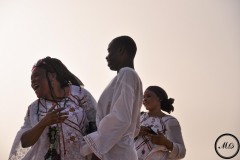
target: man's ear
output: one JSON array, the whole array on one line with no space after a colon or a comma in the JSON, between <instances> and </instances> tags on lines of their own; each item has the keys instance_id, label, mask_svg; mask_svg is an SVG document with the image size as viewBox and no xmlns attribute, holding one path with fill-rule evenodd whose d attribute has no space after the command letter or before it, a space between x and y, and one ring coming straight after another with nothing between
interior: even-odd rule
<instances>
[{"instance_id":1,"label":"man's ear","mask_svg":"<svg viewBox=\"0 0 240 160\"><path fill-rule=\"evenodd\" d=\"M126 50L125 47L120 47L119 50L120 53L123 54L124 54Z\"/></svg>"}]
</instances>

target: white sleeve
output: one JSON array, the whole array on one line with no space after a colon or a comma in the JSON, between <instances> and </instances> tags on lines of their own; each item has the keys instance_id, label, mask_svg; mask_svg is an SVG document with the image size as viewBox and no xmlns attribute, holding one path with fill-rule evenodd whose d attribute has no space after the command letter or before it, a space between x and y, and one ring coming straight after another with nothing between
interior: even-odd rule
<instances>
[{"instance_id":1,"label":"white sleeve","mask_svg":"<svg viewBox=\"0 0 240 160\"><path fill-rule=\"evenodd\" d=\"M91 122L95 122L96 120L96 103L97 105L96 101L89 91L84 88L81 88L82 92L83 91L84 96L84 100L83 104L84 103L83 107L87 115L87 119ZM78 102L81 103L81 102L82 101Z\"/></svg>"},{"instance_id":2,"label":"white sleeve","mask_svg":"<svg viewBox=\"0 0 240 160\"><path fill-rule=\"evenodd\" d=\"M134 137L137 137L139 133L141 128L140 123L140 114L138 114L137 122L136 127L134 134Z\"/></svg>"},{"instance_id":3,"label":"white sleeve","mask_svg":"<svg viewBox=\"0 0 240 160\"><path fill-rule=\"evenodd\" d=\"M134 92L134 87L136 82L136 78L134 73L133 75L132 72L126 72L119 73L116 86L117 86L114 91L111 106L111 112L107 115L99 122L98 131L88 135L84 137L84 138L93 152L100 158L101 158L103 154L107 153L118 141L120 141L124 134L128 129L131 124L133 110L134 98L135 97Z\"/></svg>"},{"instance_id":4,"label":"white sleeve","mask_svg":"<svg viewBox=\"0 0 240 160\"><path fill-rule=\"evenodd\" d=\"M184 158L186 153L186 149L184 143L181 131L181 128L179 123L176 118L169 120L166 127L168 132L167 137L173 144L173 149L169 154L169 158L176 159L180 159Z\"/></svg>"},{"instance_id":5,"label":"white sleeve","mask_svg":"<svg viewBox=\"0 0 240 160\"><path fill-rule=\"evenodd\" d=\"M13 143L10 153L9 158L9 160L21 160L26 154L30 148L31 147L27 148L22 148L21 139L22 134L28 130L32 128L30 122L30 109L31 105L30 107L29 105L27 113L24 119L24 123L20 130L18 131Z\"/></svg>"}]
</instances>

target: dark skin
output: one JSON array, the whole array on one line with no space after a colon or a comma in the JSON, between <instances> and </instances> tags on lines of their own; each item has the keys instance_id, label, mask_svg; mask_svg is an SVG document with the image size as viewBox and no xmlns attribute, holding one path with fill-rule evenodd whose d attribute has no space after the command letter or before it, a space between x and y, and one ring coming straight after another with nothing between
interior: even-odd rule
<instances>
[{"instance_id":1,"label":"dark skin","mask_svg":"<svg viewBox=\"0 0 240 160\"><path fill-rule=\"evenodd\" d=\"M108 63L109 68L114 71L118 71L116 72L118 73L120 69L125 67L129 67L133 69L134 69L134 64L133 59L127 51L122 45L122 47L115 45L114 40L109 44L108 49L108 54L106 58L106 59ZM94 153L92 159L93 160L100 160Z\"/></svg>"},{"instance_id":2,"label":"dark skin","mask_svg":"<svg viewBox=\"0 0 240 160\"><path fill-rule=\"evenodd\" d=\"M148 111L148 115L151 117L162 117L166 115L166 114L162 112L161 108L161 104L159 99L154 92L146 90L144 93L143 105L145 106ZM142 135L148 136L153 144L162 145L166 146L171 152L173 148L173 143L164 136L164 134L158 131L157 134L152 134L150 133L150 129L146 127L143 126L142 125L139 134L139 136L144 136Z\"/></svg>"},{"instance_id":3,"label":"dark skin","mask_svg":"<svg viewBox=\"0 0 240 160\"><path fill-rule=\"evenodd\" d=\"M51 125L54 124L60 123L64 122L67 117L68 113L62 113L60 112L66 108L61 108L54 110L54 107L52 107L43 119L35 126L29 130L23 133L21 139L22 146L23 148L32 146L33 145L34 145L39 138L46 127Z\"/></svg>"},{"instance_id":4,"label":"dark skin","mask_svg":"<svg viewBox=\"0 0 240 160\"><path fill-rule=\"evenodd\" d=\"M90 160L102 160L100 159L94 154L92 154L92 159Z\"/></svg>"},{"instance_id":5,"label":"dark skin","mask_svg":"<svg viewBox=\"0 0 240 160\"><path fill-rule=\"evenodd\" d=\"M173 148L173 143L166 138L163 133L162 133L158 131L158 134L156 135L151 134L149 135L151 139L151 142L154 144L161 145L165 145L171 152Z\"/></svg>"},{"instance_id":6,"label":"dark skin","mask_svg":"<svg viewBox=\"0 0 240 160\"><path fill-rule=\"evenodd\" d=\"M59 100L57 97L64 97L67 92L69 88L68 87L64 88L61 88L59 83L56 78L56 74L54 73L49 73L48 76L52 84L53 88L53 94L55 97L52 97L52 96L49 89L48 89L46 93L46 89L50 87L48 85L47 81L46 74L45 70L38 68L34 70L33 70L31 78L32 87L39 98L44 98L50 100ZM44 117L44 118L39 121L37 125L36 125L32 128L22 134L21 139L22 147L29 147L35 144L43 132L45 128L53 124L63 123L68 117L68 113L66 112L61 112L66 108L62 108L56 109L53 106Z\"/></svg>"},{"instance_id":7,"label":"dark skin","mask_svg":"<svg viewBox=\"0 0 240 160\"><path fill-rule=\"evenodd\" d=\"M125 46L119 46L114 43L114 41L111 41L108 47L108 53L109 53L106 58L108 65L111 70L119 72L120 69L125 67L129 67L134 69L134 64L133 59L124 47Z\"/></svg>"},{"instance_id":8,"label":"dark skin","mask_svg":"<svg viewBox=\"0 0 240 160\"><path fill-rule=\"evenodd\" d=\"M173 146L172 142L167 139L164 135L164 134L158 131L158 133L156 134L152 134L150 133L150 129L146 127L143 126L142 125L138 136L148 136L153 144L162 145L166 146L171 152L173 148Z\"/></svg>"}]
</instances>

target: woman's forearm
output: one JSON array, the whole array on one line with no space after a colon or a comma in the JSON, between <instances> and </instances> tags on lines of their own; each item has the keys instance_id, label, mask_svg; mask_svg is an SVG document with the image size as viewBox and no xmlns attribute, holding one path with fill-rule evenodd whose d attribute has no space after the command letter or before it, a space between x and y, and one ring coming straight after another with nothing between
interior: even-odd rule
<instances>
[{"instance_id":1,"label":"woman's forearm","mask_svg":"<svg viewBox=\"0 0 240 160\"><path fill-rule=\"evenodd\" d=\"M31 129L23 133L21 137L21 143L23 148L26 148L31 146L34 145L39 138L46 127L47 126L42 125L39 121L39 123Z\"/></svg>"},{"instance_id":2,"label":"woman's forearm","mask_svg":"<svg viewBox=\"0 0 240 160\"><path fill-rule=\"evenodd\" d=\"M170 140L166 139L165 146L166 146L168 150L172 151L173 149L173 144Z\"/></svg>"}]
</instances>

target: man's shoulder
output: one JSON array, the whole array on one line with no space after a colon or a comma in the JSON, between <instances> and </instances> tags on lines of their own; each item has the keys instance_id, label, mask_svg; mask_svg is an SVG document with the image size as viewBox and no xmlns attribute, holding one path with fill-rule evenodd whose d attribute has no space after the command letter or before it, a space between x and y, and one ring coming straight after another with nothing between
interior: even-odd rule
<instances>
[{"instance_id":1,"label":"man's shoulder","mask_svg":"<svg viewBox=\"0 0 240 160\"><path fill-rule=\"evenodd\" d=\"M128 67L125 67L121 69L118 74L118 77L127 77L128 80L141 81L141 79L136 71L132 68Z\"/></svg>"},{"instance_id":2,"label":"man's shoulder","mask_svg":"<svg viewBox=\"0 0 240 160\"><path fill-rule=\"evenodd\" d=\"M135 85L135 89L139 91L139 89L141 93L142 91L142 84L141 79L136 71L132 68L128 67L125 67L121 69L118 74L118 79L120 80L127 81L127 84L133 84L134 87Z\"/></svg>"},{"instance_id":3,"label":"man's shoulder","mask_svg":"<svg viewBox=\"0 0 240 160\"><path fill-rule=\"evenodd\" d=\"M129 74L134 75L138 76L137 72L132 68L128 67L123 67L125 68L121 68L119 72L120 76L122 74L126 74L131 75Z\"/></svg>"},{"instance_id":4,"label":"man's shoulder","mask_svg":"<svg viewBox=\"0 0 240 160\"><path fill-rule=\"evenodd\" d=\"M124 67L120 69L120 73L122 71L135 71L133 68L129 67Z\"/></svg>"}]
</instances>

